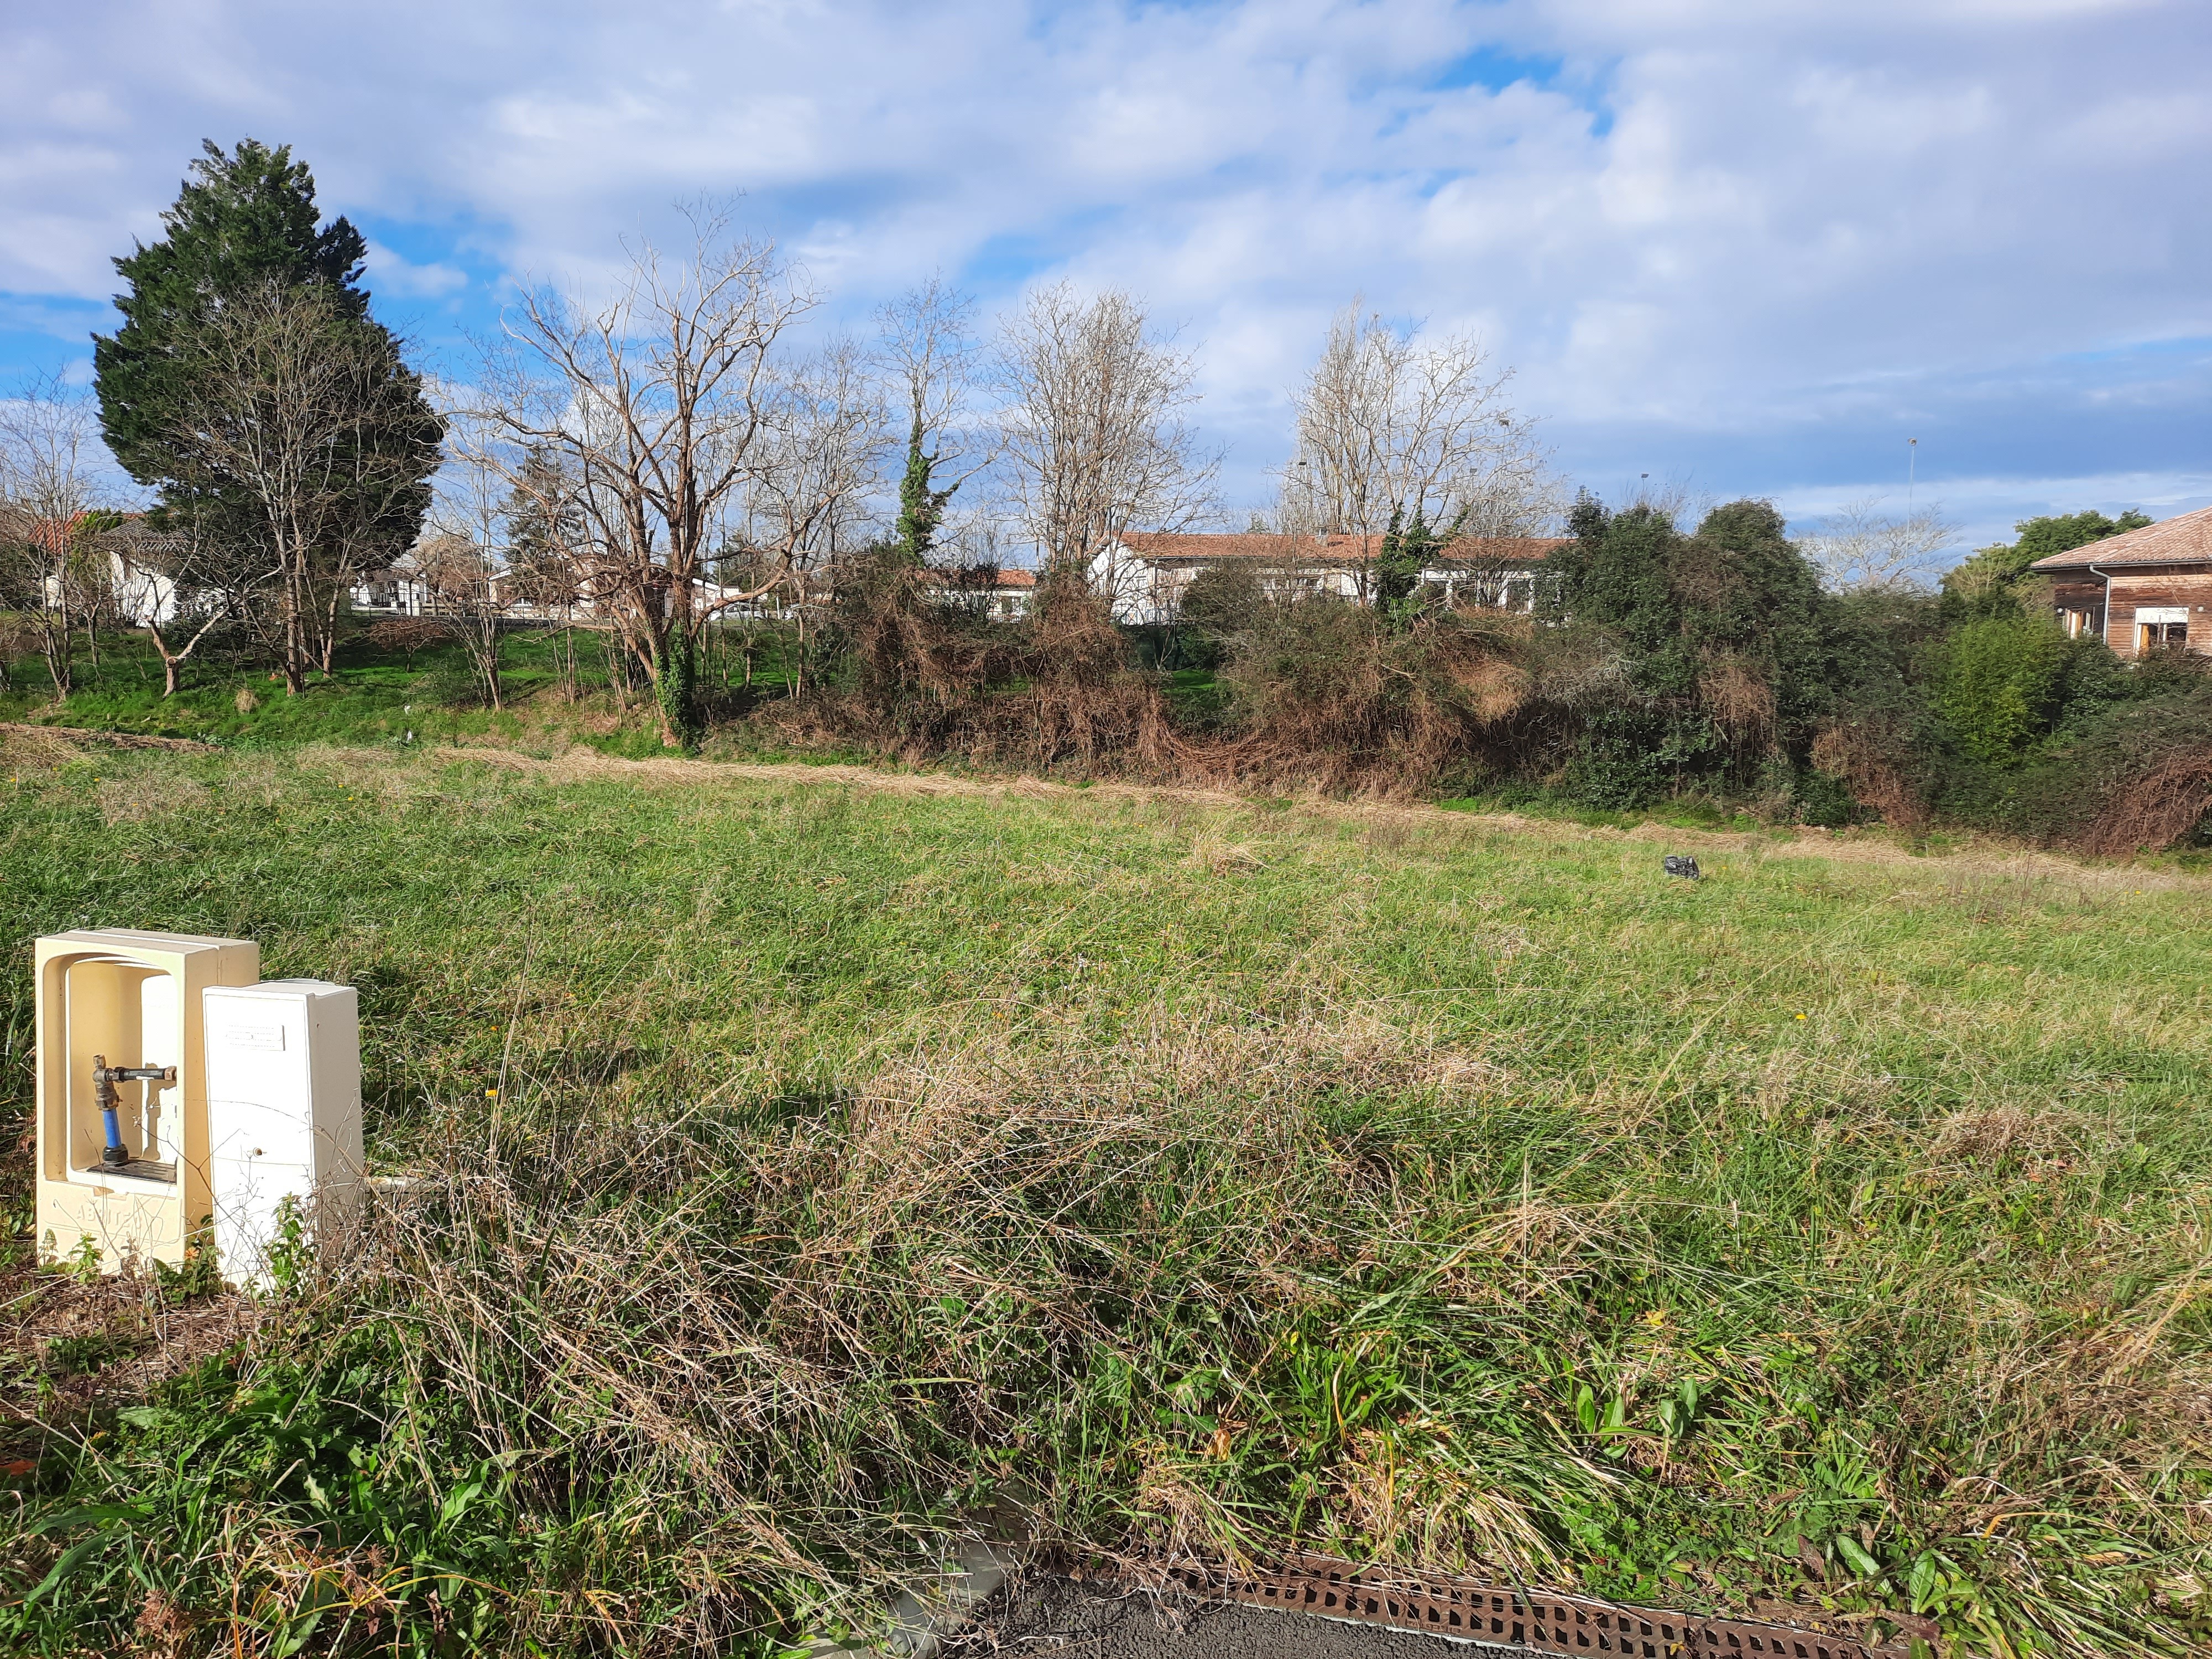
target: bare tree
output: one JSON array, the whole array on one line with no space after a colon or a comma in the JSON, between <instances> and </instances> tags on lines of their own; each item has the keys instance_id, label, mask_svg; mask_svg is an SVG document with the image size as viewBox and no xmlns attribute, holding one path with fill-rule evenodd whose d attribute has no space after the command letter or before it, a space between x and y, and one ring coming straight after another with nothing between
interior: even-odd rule
<instances>
[{"instance_id":1,"label":"bare tree","mask_svg":"<svg viewBox=\"0 0 2212 1659\"><path fill-rule=\"evenodd\" d=\"M793 620L798 637L796 692L801 689L812 655L814 581L866 539L875 526L868 501L880 488L887 420L872 364L853 343L840 339L776 374L774 394L767 402L758 459L744 495L744 537L757 568L782 567L797 600Z\"/></svg>"},{"instance_id":2,"label":"bare tree","mask_svg":"<svg viewBox=\"0 0 2212 1659\"><path fill-rule=\"evenodd\" d=\"M410 420L415 383L382 335L345 326L332 300L318 287L270 285L234 299L209 324L189 380L176 441L181 480L196 491L227 491L251 504L278 599L276 644L288 692L299 694L312 665L328 670L338 606L349 577L420 520L426 433L392 430Z\"/></svg>"},{"instance_id":3,"label":"bare tree","mask_svg":"<svg viewBox=\"0 0 2212 1659\"><path fill-rule=\"evenodd\" d=\"M255 559L240 557L235 550L215 546L205 526L185 520L178 527L156 531L142 520L131 520L101 534L97 544L112 559L118 611L124 620L144 628L165 667L164 699L177 695L183 665L220 625L251 601L252 588L263 573Z\"/></svg>"},{"instance_id":4,"label":"bare tree","mask_svg":"<svg viewBox=\"0 0 2212 1659\"><path fill-rule=\"evenodd\" d=\"M1005 404L1001 429L1002 452L1015 508L1051 576L1086 577L1102 556L1109 562L1121 536L1133 528L1170 532L1190 529L1212 510L1219 457L1203 453L1183 413L1197 402L1194 356L1152 333L1139 302L1127 294L1111 289L1085 301L1068 283L1036 289L1002 329L992 373ZM1108 568L1103 582L1111 587L1119 572Z\"/></svg>"},{"instance_id":5,"label":"bare tree","mask_svg":"<svg viewBox=\"0 0 2212 1659\"><path fill-rule=\"evenodd\" d=\"M1852 502L1802 539L1801 545L1821 572L1825 584L1832 591L1902 591L1921 586L1933 575L1936 561L1956 540L1956 532L1936 505L1917 507L1902 515L1885 513L1881 497L1869 497Z\"/></svg>"},{"instance_id":6,"label":"bare tree","mask_svg":"<svg viewBox=\"0 0 2212 1659\"><path fill-rule=\"evenodd\" d=\"M885 414L871 368L858 346L842 339L777 371L764 404L759 447L744 492L744 542L756 551L757 567L795 567L803 574L824 569L841 554L854 547L872 524L867 499L879 486L886 428Z\"/></svg>"},{"instance_id":7,"label":"bare tree","mask_svg":"<svg viewBox=\"0 0 2212 1659\"><path fill-rule=\"evenodd\" d=\"M879 357L890 385L886 401L896 404L907 419L906 457L900 483L896 536L908 559L925 563L945 533L945 519L956 492L988 465L993 453L984 433L970 420L970 401L979 374L978 351L972 335L974 301L935 276L878 309Z\"/></svg>"},{"instance_id":8,"label":"bare tree","mask_svg":"<svg viewBox=\"0 0 2212 1659\"><path fill-rule=\"evenodd\" d=\"M36 635L57 698L67 697L74 689L73 629L92 624L106 596L108 571L80 533L88 515L101 505L100 447L92 398L56 374L33 379L0 407L0 603L22 614Z\"/></svg>"},{"instance_id":9,"label":"bare tree","mask_svg":"<svg viewBox=\"0 0 2212 1659\"><path fill-rule=\"evenodd\" d=\"M847 384L842 368L823 363L780 374L779 343L816 304L769 244L735 237L723 211L702 208L689 213L693 244L680 261L641 246L614 297L599 306L543 291L528 295L487 356L482 427L501 441L484 453L516 478L525 455L550 456L575 486L581 588L595 613L607 619L657 691L664 743L678 747L696 733L696 679L703 633L717 616L777 587L848 520L854 470L823 460L823 386ZM754 538L770 570L757 586L734 591L711 584L713 565L735 533ZM850 434L850 423L832 418L827 427Z\"/></svg>"},{"instance_id":10,"label":"bare tree","mask_svg":"<svg viewBox=\"0 0 2212 1659\"><path fill-rule=\"evenodd\" d=\"M463 647L479 688L493 709L503 708L501 667L511 597L507 589L511 578L501 555L506 541L503 507L507 492L495 470L465 459L447 468L425 535L409 557L431 601L430 609Z\"/></svg>"},{"instance_id":11,"label":"bare tree","mask_svg":"<svg viewBox=\"0 0 2212 1659\"><path fill-rule=\"evenodd\" d=\"M1517 416L1504 398L1512 370L1493 368L1489 355L1473 337L1455 335L1426 344L1417 332L1400 332L1355 301L1334 319L1319 361L1296 398L1296 453L1284 471L1278 519L1285 532L1376 538L1419 524L1432 532L1481 537L1518 537L1534 533L1559 506L1531 423ZM1363 568L1363 598L1370 583Z\"/></svg>"}]
</instances>

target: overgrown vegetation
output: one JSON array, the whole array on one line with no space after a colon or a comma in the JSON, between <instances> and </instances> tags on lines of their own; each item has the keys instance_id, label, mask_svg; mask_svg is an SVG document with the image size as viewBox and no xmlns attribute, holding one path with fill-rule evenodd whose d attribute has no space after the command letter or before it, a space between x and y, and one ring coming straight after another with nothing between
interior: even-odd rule
<instances>
[{"instance_id":1,"label":"overgrown vegetation","mask_svg":"<svg viewBox=\"0 0 2212 1659\"><path fill-rule=\"evenodd\" d=\"M2177 1653L2212 1638L2206 1130L2200 1099L2209 994L2200 879L1768 836L1692 838L1707 879L1667 881L1653 838L1417 811L882 777L867 787L684 763L283 752L79 757L52 741L9 757L0 908L11 941L88 921L255 936L271 974L317 972L362 988L371 1160L393 1175L363 1235L266 1301L32 1268L25 1158L10 1156L5 1470L26 1521L0 1553L0 1614L17 1650L64 1652L742 1652L869 1621L955 1517L1011 1510L1063 1557L1133 1560L1298 1540L1358 1554L1470 1565L1648 1601L1855 1615L1873 1636L1925 1616L1958 1652ZM9 1110L26 1104L28 975L0 991Z\"/></svg>"},{"instance_id":2,"label":"overgrown vegetation","mask_svg":"<svg viewBox=\"0 0 2212 1659\"><path fill-rule=\"evenodd\" d=\"M360 283L362 238L343 217L320 226L312 175L284 147L206 145L153 243L118 259L124 325L96 349L97 435L86 395L58 380L27 386L0 413L0 696L46 682L59 720L87 716L234 734L264 696L239 671L273 667L300 709L252 729L410 741L416 655L435 664L427 704L490 703L485 730L571 732L618 745L648 718L667 749L789 749L1151 781L1414 798L1474 793L1623 812L1684 802L1826 826L1965 824L2101 854L2172 849L2204 838L2212 752L2204 653L2120 664L2099 641L2062 637L2033 562L2146 523L2091 511L2028 520L1923 593L1907 585L1949 533L1932 514L1892 523L1865 502L1800 544L1771 502L1728 502L1691 526L1659 505L1567 501L1497 364L1471 336L1429 338L1352 306L1336 316L1295 402L1291 449L1249 574L1137 568L1130 542L1213 521L1219 461L1193 424L1198 359L1127 292L1036 289L977 339L973 301L933 279L878 311L876 340L801 343L819 295L718 208L687 210L687 247L629 250L629 276L591 307L532 289L437 410ZM410 671L397 725L331 713L398 655ZM120 514L97 464L100 440L154 499L143 519ZM1039 562L1018 619L995 586L1006 544ZM163 710L127 686L144 645L161 661ZM348 610L364 589L405 613L360 628ZM1529 538L1566 517L1565 546Z\"/></svg>"},{"instance_id":3,"label":"overgrown vegetation","mask_svg":"<svg viewBox=\"0 0 2212 1659\"><path fill-rule=\"evenodd\" d=\"M1049 595L1026 627L994 622L963 605L952 586L890 558L848 580L851 699L830 686L788 730L914 759L950 758L1183 781L1419 797L1465 789L1631 812L1681 799L1742 805L1766 819L1836 827L1875 819L1911 833L1941 821L2109 855L2172 848L2201 837L2212 799L2212 676L2203 656L2171 652L2124 664L2099 639L2061 635L2039 582L2009 549L1984 550L1979 572L1939 594L1899 588L1830 593L1770 503L1739 501L1714 509L1689 533L1649 505L1614 513L1586 498L1572 512L1573 541L1547 559L1541 601L1531 617L1455 601L1435 589L1386 594L1375 604L1273 592L1259 573L1209 569L1184 593L1176 622L1141 641L1170 677L1137 670L1099 618L1074 657L1059 632L1083 598ZM1035 693L1065 680L1055 720L1038 724ZM2021 538L2039 557L2044 521L2030 521Z\"/></svg>"}]
</instances>

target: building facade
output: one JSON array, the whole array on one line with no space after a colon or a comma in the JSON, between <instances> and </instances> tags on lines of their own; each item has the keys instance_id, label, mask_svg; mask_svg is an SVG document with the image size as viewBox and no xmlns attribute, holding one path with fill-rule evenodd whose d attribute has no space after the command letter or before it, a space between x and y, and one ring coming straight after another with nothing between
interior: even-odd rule
<instances>
[{"instance_id":1,"label":"building facade","mask_svg":"<svg viewBox=\"0 0 2212 1659\"><path fill-rule=\"evenodd\" d=\"M2179 649L2212 654L2212 508L2204 508L2038 561L2029 569L2051 581L2054 614L2069 635L2099 635L2117 654L2130 659L2157 649Z\"/></svg>"},{"instance_id":2,"label":"building facade","mask_svg":"<svg viewBox=\"0 0 2212 1659\"><path fill-rule=\"evenodd\" d=\"M1174 623L1189 585L1207 569L1233 568L1251 571L1271 597L1282 600L1319 596L1358 601L1371 591L1371 570L1382 550L1382 536L1127 532L1096 556L1087 574L1093 590L1111 595L1116 621L1140 627ZM1516 611L1533 611L1545 559L1566 538L1462 538L1437 553L1418 579L1455 599Z\"/></svg>"}]
</instances>

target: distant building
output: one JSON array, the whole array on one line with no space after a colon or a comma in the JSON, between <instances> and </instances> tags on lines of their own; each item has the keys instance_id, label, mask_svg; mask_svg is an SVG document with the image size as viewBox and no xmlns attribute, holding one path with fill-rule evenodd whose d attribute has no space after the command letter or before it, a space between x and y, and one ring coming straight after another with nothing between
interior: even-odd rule
<instances>
[{"instance_id":1,"label":"distant building","mask_svg":"<svg viewBox=\"0 0 2212 1659\"><path fill-rule=\"evenodd\" d=\"M990 617L999 620L1016 620L1028 614L1038 581L1036 573L1027 569L982 567L976 569L932 569L923 578L930 585L947 592L975 593L981 598Z\"/></svg>"},{"instance_id":2,"label":"distant building","mask_svg":"<svg viewBox=\"0 0 2212 1659\"><path fill-rule=\"evenodd\" d=\"M2028 568L2052 580L2052 602L2057 619L2069 635L2097 635L2122 657L2136 657L2154 649L2176 648L2212 654L2212 508L2204 508L2037 561Z\"/></svg>"},{"instance_id":3,"label":"distant building","mask_svg":"<svg viewBox=\"0 0 2212 1659\"><path fill-rule=\"evenodd\" d=\"M1111 594L1115 620L1135 626L1174 622L1189 585L1206 569L1232 568L1251 570L1271 595L1281 599L1326 596L1358 600L1372 585L1367 574L1381 551L1382 536L1127 532L1095 558L1087 574L1094 590ZM1461 538L1434 554L1419 580L1455 599L1517 612L1533 610L1545 560L1568 538Z\"/></svg>"}]
</instances>

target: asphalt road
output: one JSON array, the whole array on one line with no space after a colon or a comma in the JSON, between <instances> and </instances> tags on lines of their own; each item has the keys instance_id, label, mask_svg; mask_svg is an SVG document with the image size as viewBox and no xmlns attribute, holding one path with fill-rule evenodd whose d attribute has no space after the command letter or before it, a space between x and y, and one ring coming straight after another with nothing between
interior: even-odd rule
<instances>
[{"instance_id":1,"label":"asphalt road","mask_svg":"<svg viewBox=\"0 0 2212 1659\"><path fill-rule=\"evenodd\" d=\"M1158 1600L1144 1595L1105 1595L1063 1579L1033 1580L1012 1598L991 1607L946 1649L946 1659L980 1659L982 1655L1051 1656L1051 1659L1487 1659L1526 1658L1525 1651L1258 1609Z\"/></svg>"}]
</instances>

